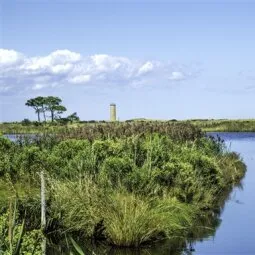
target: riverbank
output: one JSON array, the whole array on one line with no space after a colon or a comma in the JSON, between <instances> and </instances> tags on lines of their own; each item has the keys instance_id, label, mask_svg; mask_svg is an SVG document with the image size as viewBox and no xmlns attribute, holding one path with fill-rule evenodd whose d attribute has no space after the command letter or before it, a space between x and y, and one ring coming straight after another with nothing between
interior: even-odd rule
<instances>
[{"instance_id":1,"label":"riverbank","mask_svg":"<svg viewBox=\"0 0 255 255\"><path fill-rule=\"evenodd\" d=\"M142 123L119 125L120 124L97 126L92 126L88 129L81 128L66 132L54 137L45 136L35 142L25 140L15 144L4 138L0 138L1 174L1 181L8 184L0 192L3 196L1 200L2 216L2 230L9 229L7 217L16 205L18 213L15 218L17 229L21 229L22 219L26 224L26 235L24 243L32 243L39 238L38 232L40 228L40 182L39 173L41 169L45 171L47 187L47 226L44 230L44 234L50 238L52 234L62 241L65 235L71 236L76 240L92 239L101 240L111 246L126 247L139 247L161 240L177 238L183 240L182 246L189 236L198 236L198 232L205 235L209 227L202 228L200 224L207 219L208 214L217 218L226 198L233 187L239 184L245 173L245 166L238 155L226 150L222 141L206 137L200 130L192 125L183 123L162 123ZM5 238L5 247L8 247L8 239ZM23 185L29 192L23 192ZM196 226L200 226L199 232Z\"/></svg>"}]
</instances>

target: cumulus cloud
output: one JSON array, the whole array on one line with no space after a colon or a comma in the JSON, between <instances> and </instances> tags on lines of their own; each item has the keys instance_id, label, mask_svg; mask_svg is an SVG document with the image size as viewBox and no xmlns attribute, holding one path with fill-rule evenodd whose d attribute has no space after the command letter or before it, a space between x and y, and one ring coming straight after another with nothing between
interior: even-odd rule
<instances>
[{"instance_id":1,"label":"cumulus cloud","mask_svg":"<svg viewBox=\"0 0 255 255\"><path fill-rule=\"evenodd\" d=\"M174 64L165 63L153 60L142 61L134 60L124 57L102 54L98 54L91 56L83 56L79 53L70 51L66 49L62 50L57 50L46 56L39 56L29 57L14 50L4 49L0 49L0 93L13 90L16 91L24 89L39 90L52 87L61 86L69 86L82 85L87 86L92 84L98 86L103 85L139 87L157 81L168 83L184 80L191 78L190 72L183 68Z\"/></svg>"},{"instance_id":2,"label":"cumulus cloud","mask_svg":"<svg viewBox=\"0 0 255 255\"><path fill-rule=\"evenodd\" d=\"M13 66L19 63L21 63L22 59L23 59L23 55L20 53L13 50L1 49L0 50L0 67L2 68L10 66Z\"/></svg>"}]
</instances>

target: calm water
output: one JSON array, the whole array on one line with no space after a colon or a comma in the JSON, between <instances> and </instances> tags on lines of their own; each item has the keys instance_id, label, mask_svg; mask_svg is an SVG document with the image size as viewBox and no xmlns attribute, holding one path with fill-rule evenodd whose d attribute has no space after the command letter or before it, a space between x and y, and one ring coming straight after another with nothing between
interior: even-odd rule
<instances>
[{"instance_id":1,"label":"calm water","mask_svg":"<svg viewBox=\"0 0 255 255\"><path fill-rule=\"evenodd\" d=\"M194 255L210 254L215 255L235 254L236 255L255 255L255 198L254 200L255 193L255 133L219 133L219 136L225 140L228 147L232 150L240 153L247 166L247 172L243 182L243 190L237 189L233 191L230 199L226 204L223 212L221 216L222 222L220 226L217 230L215 236L201 242L196 243Z\"/></svg>"},{"instance_id":2,"label":"calm water","mask_svg":"<svg viewBox=\"0 0 255 255\"><path fill-rule=\"evenodd\" d=\"M220 217L221 219L221 223L214 236L200 241L193 244L194 251L182 252L180 250L175 253L171 252L170 243L159 244L155 247L139 251L125 250L111 250L109 248L96 249L96 254L125 255L141 255L145 254L156 255L164 255L168 254L172 255L179 254L202 255L206 254L211 255L225 255L229 254L238 255L255 255L255 185L255 133L209 133L212 135L218 135L225 140L227 146L230 150L238 152L244 160L247 166L247 172L243 182L243 189L235 189L232 193L230 198L226 203L223 211ZM91 254L90 252L86 254Z\"/></svg>"}]
</instances>

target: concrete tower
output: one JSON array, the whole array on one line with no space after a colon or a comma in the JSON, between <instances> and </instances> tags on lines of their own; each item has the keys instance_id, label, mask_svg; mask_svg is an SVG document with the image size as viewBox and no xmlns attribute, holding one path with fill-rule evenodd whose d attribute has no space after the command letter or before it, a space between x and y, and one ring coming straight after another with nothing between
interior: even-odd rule
<instances>
[{"instance_id":1,"label":"concrete tower","mask_svg":"<svg viewBox=\"0 0 255 255\"><path fill-rule=\"evenodd\" d=\"M114 122L115 120L116 122L116 104L112 103L110 105L110 121Z\"/></svg>"}]
</instances>

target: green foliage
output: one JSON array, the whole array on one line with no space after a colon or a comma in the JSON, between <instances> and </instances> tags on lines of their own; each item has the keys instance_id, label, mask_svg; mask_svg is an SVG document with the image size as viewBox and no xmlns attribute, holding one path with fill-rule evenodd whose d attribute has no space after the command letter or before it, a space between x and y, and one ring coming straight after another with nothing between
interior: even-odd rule
<instances>
[{"instance_id":1,"label":"green foliage","mask_svg":"<svg viewBox=\"0 0 255 255\"><path fill-rule=\"evenodd\" d=\"M45 112L45 106L44 108L45 98L44 98L40 96L38 97L27 100L27 102L25 104L26 106L31 107L34 109L36 113L38 118L38 122L42 121L41 120L40 117L40 113Z\"/></svg>"},{"instance_id":2,"label":"green foliage","mask_svg":"<svg viewBox=\"0 0 255 255\"><path fill-rule=\"evenodd\" d=\"M8 211L5 213L0 214L0 254L5 254L16 255L20 254L25 255L31 254L32 255L37 255L41 254L40 247L40 241L42 238L42 234L40 230L35 229L31 231L26 231L25 226L25 217L21 222L20 219L19 214L17 206L17 198L14 203L10 200L10 205Z\"/></svg>"},{"instance_id":3,"label":"green foliage","mask_svg":"<svg viewBox=\"0 0 255 255\"><path fill-rule=\"evenodd\" d=\"M192 219L195 215L195 208L188 207L174 199L165 198L158 200L151 200L128 193L117 192L112 197L112 201L104 210L103 218L105 223L107 237L112 244L120 246L138 246L144 243L160 238L164 238L169 235L184 235L185 231L192 223Z\"/></svg>"},{"instance_id":4,"label":"green foliage","mask_svg":"<svg viewBox=\"0 0 255 255\"><path fill-rule=\"evenodd\" d=\"M42 97L41 96L27 100L27 101L25 105L33 108L34 109L36 113L38 118L38 122L40 122L41 121L40 114L43 113L44 121L46 121L46 113L47 111L50 112L51 116L51 120L53 123L54 119L55 119L59 118L60 114L62 114L65 110L66 112L66 108L60 104L63 101L58 97L49 96L47 97ZM27 120L25 123L23 120L23 125L24 123L28 124Z\"/></svg>"},{"instance_id":5,"label":"green foliage","mask_svg":"<svg viewBox=\"0 0 255 255\"><path fill-rule=\"evenodd\" d=\"M190 120L186 122L191 123L204 130L204 131L211 132L254 132L255 130L255 123L254 119L246 119L248 120L242 119L231 120L229 119L214 119L208 120L204 119L206 120Z\"/></svg>"},{"instance_id":6,"label":"green foliage","mask_svg":"<svg viewBox=\"0 0 255 255\"><path fill-rule=\"evenodd\" d=\"M110 157L106 159L105 159L102 165L102 169L100 172L100 174L104 176L110 181L111 185L116 185L121 184L122 180L125 180L125 178L128 174L132 172L133 163L131 159L127 158L115 157Z\"/></svg>"},{"instance_id":7,"label":"green foliage","mask_svg":"<svg viewBox=\"0 0 255 255\"><path fill-rule=\"evenodd\" d=\"M87 139L91 141L98 139L103 140L111 138L113 139L118 138L149 135L150 134L158 134L168 136L174 140L183 142L189 140L194 140L203 136L203 131L202 133L200 129L193 125L188 123L170 122L135 122L131 123L125 122L118 122L114 123L102 123L82 125L74 128L69 128L63 129L57 133L60 139L74 138L79 139Z\"/></svg>"},{"instance_id":8,"label":"green foliage","mask_svg":"<svg viewBox=\"0 0 255 255\"><path fill-rule=\"evenodd\" d=\"M0 151L2 152L6 152L4 151L9 150L13 147L13 143L7 138L0 136Z\"/></svg>"},{"instance_id":9,"label":"green foliage","mask_svg":"<svg viewBox=\"0 0 255 255\"><path fill-rule=\"evenodd\" d=\"M68 181L64 182L53 180L51 183L51 188L53 192L54 196L54 200L52 206L54 217L59 218L66 228L66 231L71 232L79 231L84 232L84 236L93 236L95 227L100 220L99 213L100 209L99 206L101 203L101 199L103 191L99 189L97 185L94 182L91 177L88 176L82 180L78 183L75 181Z\"/></svg>"},{"instance_id":10,"label":"green foliage","mask_svg":"<svg viewBox=\"0 0 255 255\"><path fill-rule=\"evenodd\" d=\"M3 177L5 174L10 172L11 164L9 155L7 154L0 153L0 177Z\"/></svg>"},{"instance_id":11,"label":"green foliage","mask_svg":"<svg viewBox=\"0 0 255 255\"><path fill-rule=\"evenodd\" d=\"M25 118L25 119L21 121L21 124L25 126L31 125L32 123L29 119Z\"/></svg>"},{"instance_id":12,"label":"green foliage","mask_svg":"<svg viewBox=\"0 0 255 255\"><path fill-rule=\"evenodd\" d=\"M103 238L110 244L120 246L139 246L145 243L164 238L185 237L192 231L198 215L211 210L220 209L224 200L228 195L233 186L238 184L245 173L245 166L238 154L227 151L222 141L204 136L202 132L193 126L174 122L153 124L145 122L135 123L89 125L81 129L67 130L60 134L42 135L28 141L20 141L13 143L4 138L0 138L0 184L5 183L4 187L5 193L1 202L4 206L3 216L7 208L3 201L11 197L11 192L19 197L20 204L17 210L17 230L22 226L22 220L25 219L27 230L22 239L24 247L29 247L36 242L40 215L39 184L39 172L43 169L46 175L47 189L47 224L46 233L50 232L57 233L61 236L62 232L68 233L76 237ZM6 179L12 188L7 188ZM4 193L0 186L0 195ZM30 215L25 217L25 211ZM28 241L24 241L27 235Z\"/></svg>"},{"instance_id":13,"label":"green foliage","mask_svg":"<svg viewBox=\"0 0 255 255\"><path fill-rule=\"evenodd\" d=\"M71 236L70 239L70 240L76 252L80 255L85 255L85 254L80 247Z\"/></svg>"},{"instance_id":14,"label":"green foliage","mask_svg":"<svg viewBox=\"0 0 255 255\"><path fill-rule=\"evenodd\" d=\"M72 122L71 123L80 121L80 119L75 111L74 113L73 113L66 117L68 121Z\"/></svg>"}]
</instances>

